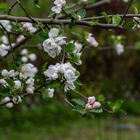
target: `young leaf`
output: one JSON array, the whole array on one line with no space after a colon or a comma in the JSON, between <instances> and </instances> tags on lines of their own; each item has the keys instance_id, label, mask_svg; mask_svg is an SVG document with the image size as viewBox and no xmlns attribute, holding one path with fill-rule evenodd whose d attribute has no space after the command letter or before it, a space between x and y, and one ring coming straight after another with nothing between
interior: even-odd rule
<instances>
[{"instance_id":1,"label":"young leaf","mask_svg":"<svg viewBox=\"0 0 140 140\"><path fill-rule=\"evenodd\" d=\"M33 1L35 6L38 8L40 8L39 1L40 0L35 0Z\"/></svg>"},{"instance_id":2,"label":"young leaf","mask_svg":"<svg viewBox=\"0 0 140 140\"><path fill-rule=\"evenodd\" d=\"M115 24L119 24L121 20L121 17L117 15L116 15L112 17L112 23Z\"/></svg>"}]
</instances>

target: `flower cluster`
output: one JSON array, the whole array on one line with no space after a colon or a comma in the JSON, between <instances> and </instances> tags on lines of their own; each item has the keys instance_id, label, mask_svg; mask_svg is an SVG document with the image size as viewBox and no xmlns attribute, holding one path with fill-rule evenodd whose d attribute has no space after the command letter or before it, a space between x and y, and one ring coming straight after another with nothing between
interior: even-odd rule
<instances>
[{"instance_id":1,"label":"flower cluster","mask_svg":"<svg viewBox=\"0 0 140 140\"><path fill-rule=\"evenodd\" d=\"M2 99L2 101L1 101L2 103L6 103L6 105L5 106L9 108L12 108L14 105L13 103L21 103L22 102L22 99L21 96L18 95L16 98L9 97L8 96ZM7 102L7 103L6 102Z\"/></svg>"},{"instance_id":2,"label":"flower cluster","mask_svg":"<svg viewBox=\"0 0 140 140\"><path fill-rule=\"evenodd\" d=\"M23 22L21 23L24 29L25 29L31 33L33 33L37 31L38 30L34 27L33 27L32 23L28 22Z\"/></svg>"},{"instance_id":3,"label":"flower cluster","mask_svg":"<svg viewBox=\"0 0 140 140\"><path fill-rule=\"evenodd\" d=\"M64 40L66 37L59 35L59 29L55 28L52 28L48 34L49 38L44 41L43 44L43 48L45 52L47 52L50 57L54 58L61 53L62 47L61 49L61 45L65 45L66 43L66 41Z\"/></svg>"},{"instance_id":4,"label":"flower cluster","mask_svg":"<svg viewBox=\"0 0 140 140\"><path fill-rule=\"evenodd\" d=\"M70 63L66 63L62 64L58 63L54 65L50 65L46 71L44 73L45 76L48 77L49 80L55 80L62 77L60 76L63 76L64 80L64 90L66 91L70 90L74 90L75 88L74 82L75 82L78 77L76 69L73 67L72 66Z\"/></svg>"},{"instance_id":5,"label":"flower cluster","mask_svg":"<svg viewBox=\"0 0 140 140\"><path fill-rule=\"evenodd\" d=\"M14 70L11 70L9 71L5 69L1 71L1 75L5 78L0 79L0 84L4 87L8 87L9 85L5 79L9 78L13 78L14 86L15 89L17 89L21 88L21 82L18 80L16 80L16 77L19 73Z\"/></svg>"},{"instance_id":6,"label":"flower cluster","mask_svg":"<svg viewBox=\"0 0 140 140\"><path fill-rule=\"evenodd\" d=\"M34 81L35 74L36 74L38 70L37 69L33 64L29 63L24 65L23 65L20 72L20 78L24 79L25 80L27 81L25 82L27 86L26 88L26 92L29 93L33 94L35 89L34 84L35 79Z\"/></svg>"},{"instance_id":7,"label":"flower cluster","mask_svg":"<svg viewBox=\"0 0 140 140\"><path fill-rule=\"evenodd\" d=\"M25 63L29 61L29 60L33 62L34 61L38 58L37 57L35 53L29 53L27 49L23 49L20 54L22 55L21 60L21 61Z\"/></svg>"},{"instance_id":8,"label":"flower cluster","mask_svg":"<svg viewBox=\"0 0 140 140\"><path fill-rule=\"evenodd\" d=\"M61 13L62 9L62 7L66 5L66 0L55 0L54 2L55 6L54 7L53 6L51 10L57 14Z\"/></svg>"},{"instance_id":9,"label":"flower cluster","mask_svg":"<svg viewBox=\"0 0 140 140\"><path fill-rule=\"evenodd\" d=\"M93 95L92 97L88 97L88 100L86 106L87 111L88 110L97 109L101 107L101 103L96 101L95 97Z\"/></svg>"},{"instance_id":10,"label":"flower cluster","mask_svg":"<svg viewBox=\"0 0 140 140\"><path fill-rule=\"evenodd\" d=\"M24 65L21 68L20 72L13 70L8 71L8 70L5 69L1 71L1 75L4 77L1 79L0 78L0 83L3 87L7 88L5 87L10 87L10 86L7 81L8 78L9 80L9 78L13 80L14 86L13 88L16 90L19 90L22 86L22 82L20 81L25 80L27 81L25 82L27 86L26 89L27 93L33 93L34 89L35 89L34 86L34 81L33 77L34 79L36 72L37 74L37 68L33 65L29 63Z\"/></svg>"}]
</instances>

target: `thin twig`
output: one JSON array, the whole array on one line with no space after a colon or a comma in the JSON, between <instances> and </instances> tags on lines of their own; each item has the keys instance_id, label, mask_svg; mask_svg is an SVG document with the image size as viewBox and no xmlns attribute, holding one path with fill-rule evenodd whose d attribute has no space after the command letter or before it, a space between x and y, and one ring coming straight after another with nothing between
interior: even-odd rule
<instances>
[{"instance_id":1,"label":"thin twig","mask_svg":"<svg viewBox=\"0 0 140 140\"><path fill-rule=\"evenodd\" d=\"M10 14L12 10L16 5L18 2L16 0L9 8L8 12L8 16Z\"/></svg>"},{"instance_id":2,"label":"thin twig","mask_svg":"<svg viewBox=\"0 0 140 140\"><path fill-rule=\"evenodd\" d=\"M125 12L119 24L120 25L121 25L126 16L126 15L128 12L134 0L131 0L128 6L125 11Z\"/></svg>"}]
</instances>

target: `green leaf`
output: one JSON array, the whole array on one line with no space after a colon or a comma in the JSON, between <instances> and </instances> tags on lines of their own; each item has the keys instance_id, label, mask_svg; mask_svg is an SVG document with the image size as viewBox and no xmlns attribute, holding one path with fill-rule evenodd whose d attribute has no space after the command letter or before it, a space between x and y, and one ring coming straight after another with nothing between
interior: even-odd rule
<instances>
[{"instance_id":1,"label":"green leaf","mask_svg":"<svg viewBox=\"0 0 140 140\"><path fill-rule=\"evenodd\" d=\"M109 101L107 103L110 108L111 109L112 109L114 105L113 102Z\"/></svg>"},{"instance_id":2,"label":"green leaf","mask_svg":"<svg viewBox=\"0 0 140 140\"><path fill-rule=\"evenodd\" d=\"M56 81L52 81L51 83L48 83L47 87L48 87L52 88L57 89L61 87L61 83Z\"/></svg>"},{"instance_id":3,"label":"green leaf","mask_svg":"<svg viewBox=\"0 0 140 140\"><path fill-rule=\"evenodd\" d=\"M102 108L98 109L93 109L89 112L96 113L102 113L103 112Z\"/></svg>"},{"instance_id":4,"label":"green leaf","mask_svg":"<svg viewBox=\"0 0 140 140\"><path fill-rule=\"evenodd\" d=\"M98 98L99 103L100 102L104 102L105 100L105 99L104 95L99 95Z\"/></svg>"},{"instance_id":5,"label":"green leaf","mask_svg":"<svg viewBox=\"0 0 140 140\"><path fill-rule=\"evenodd\" d=\"M116 112L120 110L122 106L123 102L123 100L117 100L114 105L113 108L113 112Z\"/></svg>"},{"instance_id":6,"label":"green leaf","mask_svg":"<svg viewBox=\"0 0 140 140\"><path fill-rule=\"evenodd\" d=\"M74 51L75 47L76 46L72 43L68 43L66 47L65 46L65 51L68 53L72 53Z\"/></svg>"},{"instance_id":7,"label":"green leaf","mask_svg":"<svg viewBox=\"0 0 140 140\"><path fill-rule=\"evenodd\" d=\"M72 109L72 110L79 113L83 115L87 113L86 112L84 108L78 105L76 106Z\"/></svg>"},{"instance_id":8,"label":"green leaf","mask_svg":"<svg viewBox=\"0 0 140 140\"><path fill-rule=\"evenodd\" d=\"M71 2L67 2L66 7L65 5L65 9L67 9L67 10L74 7L75 5L75 4Z\"/></svg>"},{"instance_id":9,"label":"green leaf","mask_svg":"<svg viewBox=\"0 0 140 140\"><path fill-rule=\"evenodd\" d=\"M46 39L48 38L48 34L42 31L38 33L37 33L35 37L37 38L35 39L37 39L41 42L42 42Z\"/></svg>"},{"instance_id":10,"label":"green leaf","mask_svg":"<svg viewBox=\"0 0 140 140\"><path fill-rule=\"evenodd\" d=\"M99 20L97 19L93 19L91 23L92 26L97 25L99 22Z\"/></svg>"},{"instance_id":11,"label":"green leaf","mask_svg":"<svg viewBox=\"0 0 140 140\"><path fill-rule=\"evenodd\" d=\"M77 103L75 104L83 107L85 107L85 102L84 101L80 99L75 99L75 98L71 100L75 103Z\"/></svg>"},{"instance_id":12,"label":"green leaf","mask_svg":"<svg viewBox=\"0 0 140 140\"><path fill-rule=\"evenodd\" d=\"M123 27L126 29L132 29L135 25L136 24L132 21L127 22L126 25L125 23Z\"/></svg>"},{"instance_id":13,"label":"green leaf","mask_svg":"<svg viewBox=\"0 0 140 140\"><path fill-rule=\"evenodd\" d=\"M0 89L0 95L5 97L8 96L9 96L9 89L5 88L1 88L3 89Z\"/></svg>"},{"instance_id":14,"label":"green leaf","mask_svg":"<svg viewBox=\"0 0 140 140\"><path fill-rule=\"evenodd\" d=\"M40 8L39 1L40 0L35 0L33 1L35 6L38 8Z\"/></svg>"},{"instance_id":15,"label":"green leaf","mask_svg":"<svg viewBox=\"0 0 140 140\"><path fill-rule=\"evenodd\" d=\"M111 21L111 18L108 16L106 12L102 12L101 14L102 14L108 23L112 22Z\"/></svg>"},{"instance_id":16,"label":"green leaf","mask_svg":"<svg viewBox=\"0 0 140 140\"><path fill-rule=\"evenodd\" d=\"M6 79L5 79L8 84L10 87L14 87L14 85L15 85L13 80L9 78L8 78Z\"/></svg>"},{"instance_id":17,"label":"green leaf","mask_svg":"<svg viewBox=\"0 0 140 140\"><path fill-rule=\"evenodd\" d=\"M119 24L121 20L121 17L117 15L116 15L112 17L112 23L115 24Z\"/></svg>"},{"instance_id":18,"label":"green leaf","mask_svg":"<svg viewBox=\"0 0 140 140\"><path fill-rule=\"evenodd\" d=\"M79 65L80 59L80 57L76 54L75 53L71 55L71 62L75 63L75 64Z\"/></svg>"},{"instance_id":19,"label":"green leaf","mask_svg":"<svg viewBox=\"0 0 140 140\"><path fill-rule=\"evenodd\" d=\"M6 3L2 2L0 4L0 14L3 14L7 12L8 10L8 5Z\"/></svg>"},{"instance_id":20,"label":"green leaf","mask_svg":"<svg viewBox=\"0 0 140 140\"><path fill-rule=\"evenodd\" d=\"M138 8L135 6L133 8L135 14L138 14L139 12Z\"/></svg>"},{"instance_id":21,"label":"green leaf","mask_svg":"<svg viewBox=\"0 0 140 140\"><path fill-rule=\"evenodd\" d=\"M72 32L72 36L73 35L79 40L82 42L83 40L82 34L78 32Z\"/></svg>"},{"instance_id":22,"label":"green leaf","mask_svg":"<svg viewBox=\"0 0 140 140\"><path fill-rule=\"evenodd\" d=\"M86 15L86 10L84 9L82 9L78 11L77 14L82 18L84 18Z\"/></svg>"}]
</instances>

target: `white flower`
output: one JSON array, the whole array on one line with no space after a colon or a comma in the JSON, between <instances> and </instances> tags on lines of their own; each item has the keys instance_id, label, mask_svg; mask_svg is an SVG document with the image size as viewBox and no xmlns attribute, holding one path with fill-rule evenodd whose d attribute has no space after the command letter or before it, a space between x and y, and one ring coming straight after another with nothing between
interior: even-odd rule
<instances>
[{"instance_id":1,"label":"white flower","mask_svg":"<svg viewBox=\"0 0 140 140\"><path fill-rule=\"evenodd\" d=\"M54 58L59 55L62 49L61 48L58 44L55 43L53 39L48 39L43 42L44 51L47 52L50 57Z\"/></svg>"},{"instance_id":2,"label":"white flower","mask_svg":"<svg viewBox=\"0 0 140 140\"><path fill-rule=\"evenodd\" d=\"M26 82L27 85L32 85L33 86L34 85L34 81L36 81L32 78L29 78Z\"/></svg>"},{"instance_id":3,"label":"white flower","mask_svg":"<svg viewBox=\"0 0 140 140\"><path fill-rule=\"evenodd\" d=\"M47 52L50 57L54 58L60 54L62 49L61 46L61 45L65 45L66 43L66 41L64 39L67 37L60 36L59 33L59 29L55 28L52 28L49 32L48 34L49 38L44 41L43 44L43 48L45 52Z\"/></svg>"},{"instance_id":4,"label":"white flower","mask_svg":"<svg viewBox=\"0 0 140 140\"><path fill-rule=\"evenodd\" d=\"M24 57L21 57L21 61L25 63L28 62L28 58L26 56L22 56Z\"/></svg>"},{"instance_id":5,"label":"white flower","mask_svg":"<svg viewBox=\"0 0 140 140\"><path fill-rule=\"evenodd\" d=\"M15 84L14 88L18 90L19 89L21 88L21 81L17 80L13 82L15 83Z\"/></svg>"},{"instance_id":6,"label":"white flower","mask_svg":"<svg viewBox=\"0 0 140 140\"><path fill-rule=\"evenodd\" d=\"M92 35L93 34L89 33L86 39L88 43L92 46L97 47L98 46L98 42L96 40Z\"/></svg>"},{"instance_id":7,"label":"white flower","mask_svg":"<svg viewBox=\"0 0 140 140\"><path fill-rule=\"evenodd\" d=\"M7 77L9 73L8 70L4 69L3 69L1 73L1 74L3 77Z\"/></svg>"},{"instance_id":8,"label":"white flower","mask_svg":"<svg viewBox=\"0 0 140 140\"><path fill-rule=\"evenodd\" d=\"M28 57L30 60L31 61L35 61L37 58L36 54L32 53L28 55Z\"/></svg>"},{"instance_id":9,"label":"white flower","mask_svg":"<svg viewBox=\"0 0 140 140\"><path fill-rule=\"evenodd\" d=\"M56 67L52 65L50 65L48 69L48 71L47 69L44 73L44 75L50 79L51 80L56 80L58 77L58 71L57 67Z\"/></svg>"},{"instance_id":10,"label":"white flower","mask_svg":"<svg viewBox=\"0 0 140 140\"><path fill-rule=\"evenodd\" d=\"M5 105L5 106L9 108L11 108L15 105L11 102L10 102Z\"/></svg>"},{"instance_id":11,"label":"white flower","mask_svg":"<svg viewBox=\"0 0 140 140\"><path fill-rule=\"evenodd\" d=\"M6 97L4 98L3 98L1 102L5 102L3 103L8 102L12 99L10 97Z\"/></svg>"},{"instance_id":12,"label":"white flower","mask_svg":"<svg viewBox=\"0 0 140 140\"><path fill-rule=\"evenodd\" d=\"M53 38L57 37L59 33L59 29L55 28L52 28L49 32L48 34L49 38Z\"/></svg>"},{"instance_id":13,"label":"white flower","mask_svg":"<svg viewBox=\"0 0 140 140\"><path fill-rule=\"evenodd\" d=\"M69 90L74 90L75 88L75 86L73 82L71 81L67 81L65 82L64 91L67 92Z\"/></svg>"},{"instance_id":14,"label":"white flower","mask_svg":"<svg viewBox=\"0 0 140 140\"><path fill-rule=\"evenodd\" d=\"M66 43L66 41L64 39L67 37L59 36L55 38L55 42L59 45L65 45Z\"/></svg>"},{"instance_id":15,"label":"white flower","mask_svg":"<svg viewBox=\"0 0 140 140\"><path fill-rule=\"evenodd\" d=\"M23 28L24 28L30 32L31 33L37 32L35 31L38 30L34 27L33 27L32 23L28 22L22 22L22 24Z\"/></svg>"},{"instance_id":16,"label":"white flower","mask_svg":"<svg viewBox=\"0 0 140 140\"><path fill-rule=\"evenodd\" d=\"M6 30L10 32L12 28L11 23L10 25L10 21L6 20L0 20L0 22Z\"/></svg>"},{"instance_id":17,"label":"white flower","mask_svg":"<svg viewBox=\"0 0 140 140\"><path fill-rule=\"evenodd\" d=\"M27 86L26 88L26 92L30 94L33 94L35 89L35 87L33 86Z\"/></svg>"},{"instance_id":18,"label":"white flower","mask_svg":"<svg viewBox=\"0 0 140 140\"><path fill-rule=\"evenodd\" d=\"M64 76L67 81L71 81L72 82L76 80L77 78L75 75L75 71L71 70L73 69L69 69L65 71Z\"/></svg>"},{"instance_id":19,"label":"white flower","mask_svg":"<svg viewBox=\"0 0 140 140\"><path fill-rule=\"evenodd\" d=\"M14 70L10 70L8 73L8 77L14 77L18 75L19 73L18 72Z\"/></svg>"},{"instance_id":20,"label":"white flower","mask_svg":"<svg viewBox=\"0 0 140 140\"><path fill-rule=\"evenodd\" d=\"M1 44L0 47L0 56L4 57L5 56L8 54L8 50L10 49L9 46L7 46L3 44Z\"/></svg>"},{"instance_id":21,"label":"white flower","mask_svg":"<svg viewBox=\"0 0 140 140\"><path fill-rule=\"evenodd\" d=\"M20 77L25 79L29 77L34 77L37 72L37 69L33 64L29 63L28 64L24 64L21 69Z\"/></svg>"},{"instance_id":22,"label":"white flower","mask_svg":"<svg viewBox=\"0 0 140 140\"><path fill-rule=\"evenodd\" d=\"M6 35L3 35L1 38L2 42L6 45L9 43L8 39Z\"/></svg>"},{"instance_id":23,"label":"white flower","mask_svg":"<svg viewBox=\"0 0 140 140\"><path fill-rule=\"evenodd\" d=\"M18 103L21 103L22 101L21 95L20 97L18 94L17 99Z\"/></svg>"},{"instance_id":24,"label":"white flower","mask_svg":"<svg viewBox=\"0 0 140 140\"><path fill-rule=\"evenodd\" d=\"M17 43L21 42L24 38L25 40L25 36L24 35L20 35L16 40Z\"/></svg>"},{"instance_id":25,"label":"white flower","mask_svg":"<svg viewBox=\"0 0 140 140\"><path fill-rule=\"evenodd\" d=\"M59 6L55 6L50 9L57 14L61 13L62 9L62 6L60 4Z\"/></svg>"},{"instance_id":26,"label":"white flower","mask_svg":"<svg viewBox=\"0 0 140 140\"><path fill-rule=\"evenodd\" d=\"M124 46L123 45L119 43L119 44L116 45L116 51L118 55L122 54L124 51Z\"/></svg>"},{"instance_id":27,"label":"white flower","mask_svg":"<svg viewBox=\"0 0 140 140\"><path fill-rule=\"evenodd\" d=\"M27 55L28 54L28 50L26 49L22 49L24 50L21 50L20 54L23 55Z\"/></svg>"},{"instance_id":28,"label":"white flower","mask_svg":"<svg viewBox=\"0 0 140 140\"><path fill-rule=\"evenodd\" d=\"M48 97L52 98L54 95L54 91L56 90L49 88L48 91Z\"/></svg>"},{"instance_id":29,"label":"white flower","mask_svg":"<svg viewBox=\"0 0 140 140\"><path fill-rule=\"evenodd\" d=\"M62 7L66 4L66 0L55 0L54 2L55 6L50 9L57 14L61 13L62 9Z\"/></svg>"},{"instance_id":30,"label":"white flower","mask_svg":"<svg viewBox=\"0 0 140 140\"><path fill-rule=\"evenodd\" d=\"M80 53L83 47L83 45L81 43L77 42L74 43L75 46L74 53Z\"/></svg>"},{"instance_id":31,"label":"white flower","mask_svg":"<svg viewBox=\"0 0 140 140\"><path fill-rule=\"evenodd\" d=\"M8 85L8 84L5 79L0 79L0 84L5 87L9 86Z\"/></svg>"},{"instance_id":32,"label":"white flower","mask_svg":"<svg viewBox=\"0 0 140 140\"><path fill-rule=\"evenodd\" d=\"M64 6L66 4L66 0L55 0L54 3L56 5L60 5Z\"/></svg>"}]
</instances>

